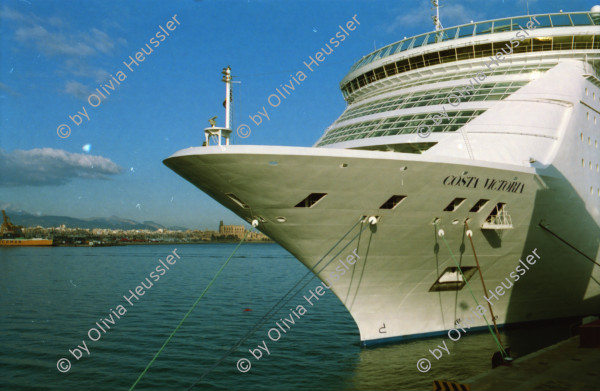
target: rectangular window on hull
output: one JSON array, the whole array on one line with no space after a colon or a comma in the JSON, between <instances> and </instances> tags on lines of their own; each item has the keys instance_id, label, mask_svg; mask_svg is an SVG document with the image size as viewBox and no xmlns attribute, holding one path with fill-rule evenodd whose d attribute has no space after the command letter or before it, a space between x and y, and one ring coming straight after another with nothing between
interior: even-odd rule
<instances>
[{"instance_id":1,"label":"rectangular window on hull","mask_svg":"<svg viewBox=\"0 0 600 391\"><path fill-rule=\"evenodd\" d=\"M470 212L475 213L479 212L487 203L490 200L484 199L480 199L470 210Z\"/></svg>"},{"instance_id":2,"label":"rectangular window on hull","mask_svg":"<svg viewBox=\"0 0 600 391\"><path fill-rule=\"evenodd\" d=\"M473 275L477 269L475 266L461 266L462 275L457 267L447 267L444 271L430 288L429 292L450 291L457 291L462 289L466 285L466 281L463 278L463 274L467 281L470 280Z\"/></svg>"},{"instance_id":3,"label":"rectangular window on hull","mask_svg":"<svg viewBox=\"0 0 600 391\"><path fill-rule=\"evenodd\" d=\"M465 198L455 198L453 201L444 208L444 211L449 211L451 212L456 210L465 200Z\"/></svg>"},{"instance_id":4,"label":"rectangular window on hull","mask_svg":"<svg viewBox=\"0 0 600 391\"><path fill-rule=\"evenodd\" d=\"M325 196L328 194L326 193L311 193L311 194L294 206L297 207L302 207L311 208Z\"/></svg>"},{"instance_id":5,"label":"rectangular window on hull","mask_svg":"<svg viewBox=\"0 0 600 391\"><path fill-rule=\"evenodd\" d=\"M394 195L388 199L385 203L381 205L379 209L393 209L402 201L407 197L403 195Z\"/></svg>"}]
</instances>

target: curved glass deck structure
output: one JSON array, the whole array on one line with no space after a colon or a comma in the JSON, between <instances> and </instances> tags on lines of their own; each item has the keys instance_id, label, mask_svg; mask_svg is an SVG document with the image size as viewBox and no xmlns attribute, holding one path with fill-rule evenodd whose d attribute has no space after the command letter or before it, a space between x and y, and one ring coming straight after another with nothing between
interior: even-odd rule
<instances>
[{"instance_id":1,"label":"curved glass deck structure","mask_svg":"<svg viewBox=\"0 0 600 391\"><path fill-rule=\"evenodd\" d=\"M441 42L487 34L511 31L518 31L521 27L526 28L526 24L534 17L539 23L538 28L584 26L600 25L600 14L588 12L569 13L546 14L499 19L466 24L408 38L384 47L364 56L351 67L350 71L353 71L374 61L406 50Z\"/></svg>"},{"instance_id":2,"label":"curved glass deck structure","mask_svg":"<svg viewBox=\"0 0 600 391\"><path fill-rule=\"evenodd\" d=\"M428 140L407 138L428 125L432 134L457 132L504 100L509 98L566 60L572 60L591 65L594 82L598 77L598 61L600 57L600 12L575 12L571 13L545 14L498 19L461 25L419 35L390 44L365 56L355 63L339 85L348 105L345 111L325 132L314 146L421 153L433 147L442 140L435 136ZM431 124L431 117L443 112L444 119L441 123ZM504 52L505 59L490 67L490 60ZM485 75L478 82L473 78L480 72Z\"/></svg>"},{"instance_id":3,"label":"curved glass deck structure","mask_svg":"<svg viewBox=\"0 0 600 391\"><path fill-rule=\"evenodd\" d=\"M412 49L423 48L429 45L497 33L526 30L527 23L532 22L537 26L536 30L546 28L589 26L600 26L600 14L588 12L546 14L499 19L457 26L408 38L384 47L367 55L358 61L351 67L349 75L360 69L365 68L372 63ZM356 76L342 82L341 88L345 98L364 86L387 77L412 70L437 64L490 56L494 54L510 41L503 41L489 44L458 46L454 48L409 57L405 56L402 60L360 73ZM594 49L600 49L600 35L587 35L569 34L562 36L556 36L527 39L520 43L519 47L514 48L514 53L520 53L555 50ZM561 34L556 29L554 34Z\"/></svg>"}]
</instances>

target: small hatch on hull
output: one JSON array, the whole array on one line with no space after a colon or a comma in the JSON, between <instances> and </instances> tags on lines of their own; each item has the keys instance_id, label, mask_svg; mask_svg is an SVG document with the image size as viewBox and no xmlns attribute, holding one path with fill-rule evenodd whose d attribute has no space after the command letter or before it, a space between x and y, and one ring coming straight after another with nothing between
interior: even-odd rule
<instances>
[{"instance_id":1,"label":"small hatch on hull","mask_svg":"<svg viewBox=\"0 0 600 391\"><path fill-rule=\"evenodd\" d=\"M297 207L305 207L310 208L312 207L325 196L328 194L326 193L311 193L311 194L294 206Z\"/></svg>"},{"instance_id":2,"label":"small hatch on hull","mask_svg":"<svg viewBox=\"0 0 600 391\"><path fill-rule=\"evenodd\" d=\"M457 291L462 289L466 283L463 278L463 276L460 272L457 267L447 267L444 271L439 277L435 283L430 288L429 292L448 291ZM477 268L473 266L462 266L461 269L466 279L470 280L472 276L475 272Z\"/></svg>"},{"instance_id":3,"label":"small hatch on hull","mask_svg":"<svg viewBox=\"0 0 600 391\"><path fill-rule=\"evenodd\" d=\"M226 197L227 196L238 205L243 208L245 209L249 209L249 206L237 197L235 194L231 193L226 193Z\"/></svg>"}]
</instances>

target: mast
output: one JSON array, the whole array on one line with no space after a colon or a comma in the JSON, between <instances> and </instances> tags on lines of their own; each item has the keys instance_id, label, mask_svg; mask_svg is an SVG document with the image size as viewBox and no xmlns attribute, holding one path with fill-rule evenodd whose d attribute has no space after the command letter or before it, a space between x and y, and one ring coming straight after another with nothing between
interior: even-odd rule
<instances>
[{"instance_id":1,"label":"mast","mask_svg":"<svg viewBox=\"0 0 600 391\"><path fill-rule=\"evenodd\" d=\"M205 133L205 140L202 146L209 146L212 138L220 147L223 138L225 141L225 145L229 145L231 131L230 127L231 113L231 68L229 65L227 68L223 68L222 71L223 76L222 81L226 83L226 95L223 104L225 108L225 127L220 127L216 126L216 116L215 116L208 120L211 126L204 129Z\"/></svg>"},{"instance_id":2,"label":"mast","mask_svg":"<svg viewBox=\"0 0 600 391\"><path fill-rule=\"evenodd\" d=\"M229 65L228 67L223 69L222 72L223 76L222 81L226 83L226 87L225 108L226 112L225 123L225 128L230 130L230 107L231 101L230 103L231 93L231 69Z\"/></svg>"},{"instance_id":3,"label":"mast","mask_svg":"<svg viewBox=\"0 0 600 391\"><path fill-rule=\"evenodd\" d=\"M434 23L435 31L439 31L439 30L443 29L443 27L440 20L439 13L439 7L440 9L439 2L441 0L431 0L431 3L433 7L432 9L435 9L436 13L432 18Z\"/></svg>"}]
</instances>

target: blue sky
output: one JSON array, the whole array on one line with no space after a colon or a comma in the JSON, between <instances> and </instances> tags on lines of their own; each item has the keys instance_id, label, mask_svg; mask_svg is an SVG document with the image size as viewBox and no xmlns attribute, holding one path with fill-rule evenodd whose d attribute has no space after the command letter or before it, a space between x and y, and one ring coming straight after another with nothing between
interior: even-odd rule
<instances>
[{"instance_id":1,"label":"blue sky","mask_svg":"<svg viewBox=\"0 0 600 391\"><path fill-rule=\"evenodd\" d=\"M353 63L375 49L407 37L432 30L430 1L344 0L280 1L200 0L124 2L106 1L0 0L0 206L42 214L65 215L82 218L113 216L200 229L215 228L220 219L234 225L242 220L164 166L161 161L180 149L200 145L208 119L217 114L217 123L224 126L222 68L230 65L238 83L234 88L234 124L247 123L253 127L249 138L233 140L235 144L311 146L345 108L338 84ZM269 108L269 119L256 128L247 117L267 105L267 97L304 67L303 63L316 53L354 14L360 25L276 108ZM441 19L444 27L481 20L527 14L526 1L492 0L484 2L442 0ZM599 1L528 1L530 13L587 11ZM134 55L161 31L159 25L169 32L156 48L131 71L122 63ZM107 96L102 89L120 70L126 76ZM91 108L87 98L97 87L107 97ZM56 127L67 123L71 129L70 137L59 138ZM84 109L87 115L77 127L69 117ZM180 24L172 23L170 32L166 25L174 16Z\"/></svg>"}]
</instances>

